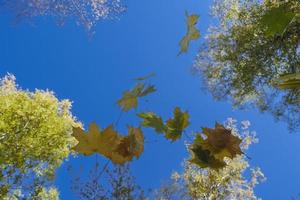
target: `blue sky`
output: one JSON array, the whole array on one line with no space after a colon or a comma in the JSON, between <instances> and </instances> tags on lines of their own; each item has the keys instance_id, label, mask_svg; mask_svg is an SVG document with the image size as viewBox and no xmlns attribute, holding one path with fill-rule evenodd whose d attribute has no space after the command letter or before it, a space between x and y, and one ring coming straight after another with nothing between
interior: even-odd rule
<instances>
[{"instance_id":1,"label":"blue sky","mask_svg":"<svg viewBox=\"0 0 300 200\"><path fill-rule=\"evenodd\" d=\"M101 22L97 25L95 36L90 40L82 27L76 26L74 22L68 20L64 27L58 27L53 20L46 18L37 19L34 24L22 23L14 26L11 16L1 15L0 46L0 75L4 76L7 72L14 73L20 86L32 90L36 88L53 90L60 99L67 98L74 102L72 111L75 116L86 125L95 120L101 127L105 127L116 120L120 112L115 103L124 90L131 88L135 84L132 78L145 75L154 71L157 75L151 82L156 85L158 92L148 97L148 102L142 102L139 110L151 110L157 112L165 118L169 117L174 107L179 106L189 111L192 120L189 130L198 130L203 126L212 127L216 121L223 122L230 116L239 120L251 120L251 129L257 132L260 142L252 146L248 154L251 158L251 165L261 167L268 180L257 187L256 194L264 199L284 200L300 194L300 173L299 169L300 161L300 133L289 134L284 123L274 121L271 115L259 113L255 110L234 110L229 102L218 102L212 99L211 95L202 91L200 78L192 74L191 69L193 62L202 39L191 44L188 54L177 57L179 49L178 43L185 32L185 11L201 14L199 25L203 38L209 23L213 22L208 13L211 0L178 0L147 0L137 1L127 0L126 4L128 9L118 20L110 20ZM161 182L169 177L172 171L181 169L181 161L188 156L183 141L176 142L172 144L151 131L147 131L146 136L149 141L155 139L159 142L146 144L144 153L139 160L133 161L132 170L139 184L146 188L158 188ZM66 170L68 163L77 166L82 165L88 167L94 165L94 158L79 157L71 159L58 170L56 183L61 193L61 199L75 199L69 188L70 184L69 175ZM122 117L117 129L125 133L127 124L138 125L134 112L130 112Z\"/></svg>"}]
</instances>

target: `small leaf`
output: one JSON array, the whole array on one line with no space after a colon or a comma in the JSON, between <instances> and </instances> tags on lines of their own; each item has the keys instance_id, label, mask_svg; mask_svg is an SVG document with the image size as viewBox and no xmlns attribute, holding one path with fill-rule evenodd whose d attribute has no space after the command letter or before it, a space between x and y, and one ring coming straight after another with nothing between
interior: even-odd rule
<instances>
[{"instance_id":1,"label":"small leaf","mask_svg":"<svg viewBox=\"0 0 300 200\"><path fill-rule=\"evenodd\" d=\"M124 92L122 98L118 100L118 104L122 109L124 112L128 112L128 111L137 107L138 105L138 98L141 97L147 96L147 95L156 91L155 87L152 85L146 85L142 83L138 83L132 90Z\"/></svg>"},{"instance_id":2,"label":"small leaf","mask_svg":"<svg viewBox=\"0 0 300 200\"><path fill-rule=\"evenodd\" d=\"M141 126L150 128L154 128L157 133L161 133L165 132L166 127L165 126L163 121L161 117L157 116L156 114L152 112L147 112L149 113L139 113L138 116L144 120L141 122Z\"/></svg>"},{"instance_id":3,"label":"small leaf","mask_svg":"<svg viewBox=\"0 0 300 200\"><path fill-rule=\"evenodd\" d=\"M157 75L155 73L151 73L147 75L146 76L134 78L134 80L139 81L143 81L153 77Z\"/></svg>"},{"instance_id":4,"label":"small leaf","mask_svg":"<svg viewBox=\"0 0 300 200\"><path fill-rule=\"evenodd\" d=\"M177 106L174 110L174 116L173 118L168 120L166 124L167 129L166 134L166 138L171 140L174 141L180 138L181 138L183 130L189 125L189 116L188 112L182 112L180 108L178 107Z\"/></svg>"},{"instance_id":5,"label":"small leaf","mask_svg":"<svg viewBox=\"0 0 300 200\"><path fill-rule=\"evenodd\" d=\"M179 54L184 53L188 51L189 44L191 40L197 40L200 36L200 31L194 26L198 23L199 17L199 15L188 15L188 13L186 13L187 21L186 19L187 28L187 32L185 36L182 39L179 44L180 44L180 49L181 47Z\"/></svg>"}]
</instances>

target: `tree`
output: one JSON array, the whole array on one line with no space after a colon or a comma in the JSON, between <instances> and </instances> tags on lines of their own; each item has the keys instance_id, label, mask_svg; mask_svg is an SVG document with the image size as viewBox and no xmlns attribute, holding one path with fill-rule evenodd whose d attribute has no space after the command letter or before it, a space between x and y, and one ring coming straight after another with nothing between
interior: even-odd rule
<instances>
[{"instance_id":1,"label":"tree","mask_svg":"<svg viewBox=\"0 0 300 200\"><path fill-rule=\"evenodd\" d=\"M188 161L184 161L184 173L173 172L171 182L168 182L162 186L159 190L157 190L155 195L157 200L190 199L212 200L223 199L258 199L254 193L254 187L259 183L266 179L259 168L251 168L251 179L244 178L244 172L249 170L249 164L245 155L240 155L233 159L226 160L227 166L220 170L216 170L209 168L202 169L194 165ZM249 131L250 122L243 120L241 130L238 129L236 120L228 119L226 126L227 128L232 129L233 133L241 138L243 140L241 147L245 152L250 145L258 141L253 131Z\"/></svg>"},{"instance_id":2,"label":"tree","mask_svg":"<svg viewBox=\"0 0 300 200\"><path fill-rule=\"evenodd\" d=\"M77 142L71 135L73 127L81 126L72 115L70 111L71 105L70 100L64 100L60 101L54 96L53 92L38 90L31 92L18 88L15 82L15 77L9 74L0 80L0 199L47 199L58 199L58 193L54 187L51 187L51 181L53 180L56 168L70 155L72 146Z\"/></svg>"},{"instance_id":3,"label":"tree","mask_svg":"<svg viewBox=\"0 0 300 200\"><path fill-rule=\"evenodd\" d=\"M108 163L104 166L102 170L99 170L99 163L97 162L94 169L91 170L89 177L86 179L76 175L72 182L72 190L76 193L78 198L82 200L146 200L144 193L140 186L135 183L135 179L132 175L130 171L130 164L119 165L115 165L109 166Z\"/></svg>"},{"instance_id":4,"label":"tree","mask_svg":"<svg viewBox=\"0 0 300 200\"><path fill-rule=\"evenodd\" d=\"M67 18L74 18L78 24L84 26L89 32L99 20L104 19L116 13L122 12L124 9L121 5L121 0L62 0L55 1L49 0L0 0L0 7L5 10L9 10L11 12L16 16L17 20L21 20L25 18L32 18L40 16L50 16L55 18L62 22Z\"/></svg>"},{"instance_id":5,"label":"tree","mask_svg":"<svg viewBox=\"0 0 300 200\"><path fill-rule=\"evenodd\" d=\"M217 20L217 24L210 27L206 40L201 48L196 61L195 68L197 72L200 72L205 84L205 88L211 92L214 97L219 100L226 99L230 99L235 107L244 108L254 106L263 112L267 111L274 115L276 119L286 121L291 131L297 130L300 126L300 89L290 89L282 90L274 86L274 82L283 74L300 72L300 22L299 18L300 8L300 2L297 0L284 1L280 0L264 0L263 2L259 0L215 0L212 9L212 14ZM283 32L275 31L278 29L277 24L272 24L274 30L270 30L270 26L266 26L266 17L276 10L282 14L279 19L285 19L285 13L291 13L293 17L291 21L284 27ZM275 23L282 23L278 21Z\"/></svg>"}]
</instances>

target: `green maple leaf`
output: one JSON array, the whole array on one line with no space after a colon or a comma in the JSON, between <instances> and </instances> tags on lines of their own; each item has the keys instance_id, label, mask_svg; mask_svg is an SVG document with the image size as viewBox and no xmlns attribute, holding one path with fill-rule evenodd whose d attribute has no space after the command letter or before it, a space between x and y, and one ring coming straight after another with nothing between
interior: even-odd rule
<instances>
[{"instance_id":1,"label":"green maple leaf","mask_svg":"<svg viewBox=\"0 0 300 200\"><path fill-rule=\"evenodd\" d=\"M161 117L157 116L156 114L152 112L147 112L149 113L139 113L138 116L144 120L141 122L141 126L150 128L154 128L157 133L164 133L166 128L163 121Z\"/></svg>"},{"instance_id":2,"label":"green maple leaf","mask_svg":"<svg viewBox=\"0 0 300 200\"><path fill-rule=\"evenodd\" d=\"M138 116L144 120L141 122L141 126L156 129L154 130L158 133L163 133L168 140L175 141L181 138L182 134L184 130L189 124L189 116L188 112L182 112L180 108L176 107L174 110L174 116L165 123L163 122L162 118L158 116L154 113L153 112L143 113L139 113Z\"/></svg>"},{"instance_id":3,"label":"green maple leaf","mask_svg":"<svg viewBox=\"0 0 300 200\"><path fill-rule=\"evenodd\" d=\"M174 116L173 118L168 120L166 124L167 129L166 134L166 138L171 140L174 141L180 138L185 128L188 127L189 123L189 116L188 112L182 112L180 108L178 107L177 106L174 110Z\"/></svg>"},{"instance_id":4,"label":"green maple leaf","mask_svg":"<svg viewBox=\"0 0 300 200\"><path fill-rule=\"evenodd\" d=\"M216 169L214 170L220 169L226 166L226 163L222 160L216 159L213 155L212 156L210 151L205 149L202 147L202 143L203 139L202 139L201 135L197 135L195 140L194 142L189 148L192 155L192 158L188 161L196 165L201 168L207 168Z\"/></svg>"},{"instance_id":5,"label":"green maple leaf","mask_svg":"<svg viewBox=\"0 0 300 200\"><path fill-rule=\"evenodd\" d=\"M146 85L142 83L138 83L132 90L126 91L123 94L122 98L118 100L117 104L119 105L124 112L128 112L128 111L137 107L138 105L138 98L141 97L147 96L147 95L156 91L155 87L152 85Z\"/></svg>"},{"instance_id":6,"label":"green maple leaf","mask_svg":"<svg viewBox=\"0 0 300 200\"><path fill-rule=\"evenodd\" d=\"M279 35L283 35L290 23L295 19L296 15L296 13L292 12L288 9L286 5L283 4L278 7L274 7L267 11L262 17L260 23L260 25L266 28L265 31L265 35L268 36L273 37L277 34Z\"/></svg>"},{"instance_id":7,"label":"green maple leaf","mask_svg":"<svg viewBox=\"0 0 300 200\"><path fill-rule=\"evenodd\" d=\"M186 22L187 26L187 32L185 36L182 39L179 44L180 44L180 49L181 47L179 54L184 53L188 51L189 44L191 40L197 40L200 36L200 31L194 26L198 23L199 17L199 15L188 15L188 13L186 13L186 18L187 18Z\"/></svg>"},{"instance_id":8,"label":"green maple leaf","mask_svg":"<svg viewBox=\"0 0 300 200\"><path fill-rule=\"evenodd\" d=\"M300 89L300 73L292 73L290 74L285 74L280 76L278 80L275 81L274 86L280 89Z\"/></svg>"}]
</instances>

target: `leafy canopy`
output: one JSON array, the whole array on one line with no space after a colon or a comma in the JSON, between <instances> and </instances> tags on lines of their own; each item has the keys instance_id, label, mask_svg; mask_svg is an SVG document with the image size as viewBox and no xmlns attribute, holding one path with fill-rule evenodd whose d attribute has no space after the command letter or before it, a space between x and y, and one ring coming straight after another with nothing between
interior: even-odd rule
<instances>
[{"instance_id":1,"label":"leafy canopy","mask_svg":"<svg viewBox=\"0 0 300 200\"><path fill-rule=\"evenodd\" d=\"M217 20L216 24L210 26L208 34L205 41L201 47L196 62L195 68L203 79L205 88L211 92L215 99L220 100L231 100L234 106L239 108L256 107L261 111L271 113L275 118L286 122L291 131L295 131L300 128L300 90L295 88L282 90L280 87L274 87L274 83L283 75L288 74L300 73L300 53L299 49L300 39L300 22L299 18L300 8L300 2L296 0L285 1L277 0L272 1L248 0L243 1L237 0L215 0L211 12Z\"/></svg>"},{"instance_id":2,"label":"leafy canopy","mask_svg":"<svg viewBox=\"0 0 300 200\"><path fill-rule=\"evenodd\" d=\"M61 164L71 153L71 147L76 142L72 136L72 127L79 127L80 125L75 119L70 112L71 104L69 100L58 100L52 92L39 90L32 92L18 88L15 82L15 78L12 74L0 79L0 199L8 198L12 196L19 198L24 195L33 199L40 196L51 195L57 196L57 191L53 188L48 190L48 187L54 177L55 171Z\"/></svg>"},{"instance_id":3,"label":"leafy canopy","mask_svg":"<svg viewBox=\"0 0 300 200\"><path fill-rule=\"evenodd\" d=\"M105 19L124 11L125 10L120 0L66 0L62 1L44 0L2 0L0 6L1 9L4 9L9 11L16 16L17 20L26 20L42 16L48 16L56 18L61 24L67 19L72 18L76 20L77 24L82 25L85 29L91 33L92 30L98 21Z\"/></svg>"}]
</instances>

